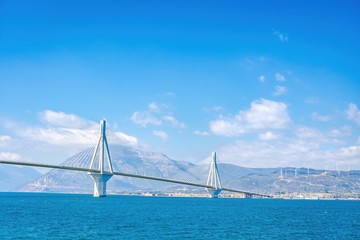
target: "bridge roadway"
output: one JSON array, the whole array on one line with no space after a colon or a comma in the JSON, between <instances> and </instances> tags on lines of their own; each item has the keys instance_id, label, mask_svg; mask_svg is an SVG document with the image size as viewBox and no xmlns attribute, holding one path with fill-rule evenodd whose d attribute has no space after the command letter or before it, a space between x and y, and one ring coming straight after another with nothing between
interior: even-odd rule
<instances>
[{"instance_id":1,"label":"bridge roadway","mask_svg":"<svg viewBox=\"0 0 360 240\"><path fill-rule=\"evenodd\" d=\"M173 183L186 185L198 187L216 189L212 186L201 184L193 183L189 182L163 178L147 176L143 175L134 174L118 172L104 172L102 173L109 174L113 174L113 175L129 177L136 178L158 181ZM100 170L83 168L74 167L66 166L62 166L46 164L34 163L24 162L12 161L0 160L0 163L3 164L17 165L37 167L48 168L68 170L84 172L100 173ZM222 191L226 191L231 192L245 194L253 196L255 196L271 198L271 196L262 194L232 189L226 188L222 188Z\"/></svg>"}]
</instances>

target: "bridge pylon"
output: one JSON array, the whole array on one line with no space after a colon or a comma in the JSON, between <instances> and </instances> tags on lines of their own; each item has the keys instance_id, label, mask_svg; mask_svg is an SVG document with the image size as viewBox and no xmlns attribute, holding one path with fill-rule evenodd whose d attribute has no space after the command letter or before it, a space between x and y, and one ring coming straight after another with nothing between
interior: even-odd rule
<instances>
[{"instance_id":1,"label":"bridge pylon","mask_svg":"<svg viewBox=\"0 0 360 240\"><path fill-rule=\"evenodd\" d=\"M113 171L110 154L106 136L106 121L101 119L100 124L100 136L94 151L91 161L89 169L94 169L96 166L98 171L99 169L99 173L89 172L88 175L93 179L94 183L94 190L93 197L106 197L106 184L109 179L113 176ZM108 169L105 168L105 159L107 159ZM99 160L96 162L97 155Z\"/></svg>"},{"instance_id":2,"label":"bridge pylon","mask_svg":"<svg viewBox=\"0 0 360 240\"><path fill-rule=\"evenodd\" d=\"M218 170L218 168L216 160L216 152L213 152L212 155L212 160L211 164L207 181L206 185L214 187L212 188L206 188L206 189L209 194L211 198L218 198L219 195L222 190L221 182Z\"/></svg>"}]
</instances>

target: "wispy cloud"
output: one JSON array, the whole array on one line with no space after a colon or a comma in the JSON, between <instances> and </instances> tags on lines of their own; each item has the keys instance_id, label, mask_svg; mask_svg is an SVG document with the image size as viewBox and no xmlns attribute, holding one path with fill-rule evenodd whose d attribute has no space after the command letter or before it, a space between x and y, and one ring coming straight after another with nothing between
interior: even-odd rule
<instances>
[{"instance_id":1,"label":"wispy cloud","mask_svg":"<svg viewBox=\"0 0 360 240\"><path fill-rule=\"evenodd\" d=\"M279 32L281 31L274 30L273 33L274 36L278 37L278 39L282 42L287 42L288 40L288 35L285 33Z\"/></svg>"},{"instance_id":2,"label":"wispy cloud","mask_svg":"<svg viewBox=\"0 0 360 240\"><path fill-rule=\"evenodd\" d=\"M24 140L30 140L34 142L42 142L47 144L68 146L73 145L94 145L98 139L99 125L98 123L85 119L73 114L69 114L62 112L58 112L50 110L46 110L39 113L39 118L41 122L46 122L45 126L26 124L20 124L12 121L8 121L5 127L19 138L19 141ZM123 144L125 145L136 146L138 142L136 137L124 133L119 131L107 131L108 137L112 144Z\"/></svg>"},{"instance_id":3,"label":"wispy cloud","mask_svg":"<svg viewBox=\"0 0 360 240\"><path fill-rule=\"evenodd\" d=\"M148 104L148 111L157 113L161 113L169 109L169 106L166 104L162 103L158 103L153 101Z\"/></svg>"},{"instance_id":4,"label":"wispy cloud","mask_svg":"<svg viewBox=\"0 0 360 240\"><path fill-rule=\"evenodd\" d=\"M276 96L279 96L283 95L287 92L287 88L286 87L277 85L277 86L274 87L274 92L272 93Z\"/></svg>"},{"instance_id":5,"label":"wispy cloud","mask_svg":"<svg viewBox=\"0 0 360 240\"><path fill-rule=\"evenodd\" d=\"M287 81L286 80L285 76L279 73L276 73L275 75L275 79L278 81L283 82Z\"/></svg>"},{"instance_id":6,"label":"wispy cloud","mask_svg":"<svg viewBox=\"0 0 360 240\"><path fill-rule=\"evenodd\" d=\"M178 120L174 117L169 115L163 116L163 120L168 122L170 123L172 127L177 128L183 129L186 128L186 125L182 122Z\"/></svg>"},{"instance_id":7,"label":"wispy cloud","mask_svg":"<svg viewBox=\"0 0 360 240\"><path fill-rule=\"evenodd\" d=\"M243 126L242 126L240 122L235 119L220 119L210 122L210 129L214 134L219 135L230 137L237 136L244 134L246 132L246 128Z\"/></svg>"},{"instance_id":8,"label":"wispy cloud","mask_svg":"<svg viewBox=\"0 0 360 240\"><path fill-rule=\"evenodd\" d=\"M327 115L320 115L319 113L315 112L314 111L311 115L312 120L322 122L329 122L331 120L331 116Z\"/></svg>"},{"instance_id":9,"label":"wispy cloud","mask_svg":"<svg viewBox=\"0 0 360 240\"><path fill-rule=\"evenodd\" d=\"M186 124L180 121L173 116L171 112L168 111L169 107L167 105L163 104L159 104L155 102L150 102L148 105L148 109L144 111L137 111L132 114L131 118L132 122L143 127L147 127L148 125L152 125L156 126L165 125L165 123L168 123L171 127L183 129L186 128Z\"/></svg>"},{"instance_id":10,"label":"wispy cloud","mask_svg":"<svg viewBox=\"0 0 360 240\"><path fill-rule=\"evenodd\" d=\"M39 141L57 145L83 144L87 145L88 144L95 144L96 142L98 129L94 127L86 129L66 128L55 128L37 127L29 126L25 128L17 131L17 135L24 138L30 139L34 141Z\"/></svg>"},{"instance_id":11,"label":"wispy cloud","mask_svg":"<svg viewBox=\"0 0 360 240\"><path fill-rule=\"evenodd\" d=\"M168 137L168 135L165 131L155 130L154 129L153 134L154 136L158 137L163 140L166 141L167 141Z\"/></svg>"},{"instance_id":12,"label":"wispy cloud","mask_svg":"<svg viewBox=\"0 0 360 240\"><path fill-rule=\"evenodd\" d=\"M360 125L360 111L358 109L356 104L352 103L351 102L348 106L347 110L345 111L347 119L352 121Z\"/></svg>"},{"instance_id":13,"label":"wispy cloud","mask_svg":"<svg viewBox=\"0 0 360 240\"><path fill-rule=\"evenodd\" d=\"M148 107L150 111L155 112L160 112L160 107L157 103L153 102L152 102L150 103L149 103Z\"/></svg>"},{"instance_id":14,"label":"wispy cloud","mask_svg":"<svg viewBox=\"0 0 360 240\"><path fill-rule=\"evenodd\" d=\"M328 131L327 135L331 137L339 137L350 136L352 133L352 128L349 126L344 126L338 129L333 129L329 131Z\"/></svg>"},{"instance_id":15,"label":"wispy cloud","mask_svg":"<svg viewBox=\"0 0 360 240\"><path fill-rule=\"evenodd\" d=\"M271 131L266 131L266 132L259 134L259 138L262 140L267 141L280 139L278 138L280 137Z\"/></svg>"},{"instance_id":16,"label":"wispy cloud","mask_svg":"<svg viewBox=\"0 0 360 240\"><path fill-rule=\"evenodd\" d=\"M0 158L1 160L16 161L21 159L20 155L16 154L17 153L5 152L0 152Z\"/></svg>"},{"instance_id":17,"label":"wispy cloud","mask_svg":"<svg viewBox=\"0 0 360 240\"><path fill-rule=\"evenodd\" d=\"M143 127L147 127L149 125L153 125L158 126L162 125L161 115L164 110L168 108L165 104L161 104L154 102L149 102L147 110L143 111L137 111L132 114L131 118L132 122Z\"/></svg>"},{"instance_id":18,"label":"wispy cloud","mask_svg":"<svg viewBox=\"0 0 360 240\"><path fill-rule=\"evenodd\" d=\"M196 135L206 137L204 136L208 136L211 134L209 132L196 130L197 131L193 131L193 134Z\"/></svg>"},{"instance_id":19,"label":"wispy cloud","mask_svg":"<svg viewBox=\"0 0 360 240\"><path fill-rule=\"evenodd\" d=\"M297 137L302 139L309 138L316 138L321 139L323 137L321 132L319 130L308 127L300 127L296 129L295 133Z\"/></svg>"},{"instance_id":20,"label":"wispy cloud","mask_svg":"<svg viewBox=\"0 0 360 240\"><path fill-rule=\"evenodd\" d=\"M339 150L338 155L342 157L351 158L356 158L360 157L360 146L347 146L349 147L344 147Z\"/></svg>"},{"instance_id":21,"label":"wispy cloud","mask_svg":"<svg viewBox=\"0 0 360 240\"><path fill-rule=\"evenodd\" d=\"M259 78L258 78L260 82L265 82L266 78L264 75L260 75Z\"/></svg>"},{"instance_id":22,"label":"wispy cloud","mask_svg":"<svg viewBox=\"0 0 360 240\"><path fill-rule=\"evenodd\" d=\"M93 123L86 120L74 114L67 114L60 111L46 110L39 113L39 117L43 122L54 126L65 127L80 128L89 127L89 125L93 125Z\"/></svg>"},{"instance_id":23,"label":"wispy cloud","mask_svg":"<svg viewBox=\"0 0 360 240\"><path fill-rule=\"evenodd\" d=\"M145 127L148 125L153 125L158 126L162 124L162 121L157 118L158 117L153 116L150 112L146 111L144 112L134 112L131 117L132 122L138 125Z\"/></svg>"},{"instance_id":24,"label":"wispy cloud","mask_svg":"<svg viewBox=\"0 0 360 240\"><path fill-rule=\"evenodd\" d=\"M11 140L11 137L6 135L0 135L0 142L5 141Z\"/></svg>"},{"instance_id":25,"label":"wispy cloud","mask_svg":"<svg viewBox=\"0 0 360 240\"><path fill-rule=\"evenodd\" d=\"M283 103L264 99L260 99L252 102L249 110L245 111L241 111L234 117L227 118L221 117L218 119L210 122L210 129L214 134L226 136L238 136L250 131L256 130L267 129L282 129L287 127L290 122L290 119L287 110L287 105Z\"/></svg>"}]
</instances>

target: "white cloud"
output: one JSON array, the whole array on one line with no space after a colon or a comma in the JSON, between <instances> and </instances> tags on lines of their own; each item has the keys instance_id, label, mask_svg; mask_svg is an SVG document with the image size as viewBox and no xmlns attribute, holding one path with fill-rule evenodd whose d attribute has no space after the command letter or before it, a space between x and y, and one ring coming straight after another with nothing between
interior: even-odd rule
<instances>
[{"instance_id":1,"label":"white cloud","mask_svg":"<svg viewBox=\"0 0 360 240\"><path fill-rule=\"evenodd\" d=\"M323 137L321 132L319 130L307 127L301 127L297 129L296 128L295 135L299 138L317 138L319 139Z\"/></svg>"},{"instance_id":2,"label":"white cloud","mask_svg":"<svg viewBox=\"0 0 360 240\"><path fill-rule=\"evenodd\" d=\"M327 135L331 137L339 137L350 136L352 131L351 127L347 126L344 126L339 129L333 129L328 132Z\"/></svg>"},{"instance_id":3,"label":"white cloud","mask_svg":"<svg viewBox=\"0 0 360 240\"><path fill-rule=\"evenodd\" d=\"M360 112L357 107L357 105L353 103L350 103L348 106L347 110L345 111L347 119L348 119L355 122L356 123L360 125Z\"/></svg>"},{"instance_id":4,"label":"white cloud","mask_svg":"<svg viewBox=\"0 0 360 240\"><path fill-rule=\"evenodd\" d=\"M44 121L44 117L43 112L38 115L40 121L48 124L36 125L20 123L8 120L2 122L3 127L10 131L15 136L11 140L11 144L6 144L6 146L1 146L2 153L1 157L14 160L20 160L19 153L22 160L25 161L51 163L55 164L60 163L70 156L88 148L94 148L99 138L99 124L79 117L86 124L75 124L70 127L58 126L61 125L69 125L67 121L62 122L56 121L50 121L56 123L55 126L48 121ZM134 147L138 147L139 145L137 138L120 131L113 131L108 127L106 131L109 145L120 144ZM66 113L61 113L62 116L66 119ZM56 118L45 118L48 119L59 119L55 117ZM7 152L14 152L14 154L10 154ZM54 111L48 110L49 113ZM62 123L67 122L66 124Z\"/></svg>"},{"instance_id":5,"label":"white cloud","mask_svg":"<svg viewBox=\"0 0 360 240\"><path fill-rule=\"evenodd\" d=\"M260 142L254 141L238 141L238 140L231 144L223 147L218 151L218 155L226 162L248 167L294 167L308 167L320 169L328 168L329 169L336 169L336 163L342 166L344 171L344 166L348 164L354 169L360 169L360 164L359 160L360 156L360 146L350 146L339 148L324 148L324 145L320 143L318 139L300 139L295 138L276 141L264 141Z\"/></svg>"},{"instance_id":6,"label":"white cloud","mask_svg":"<svg viewBox=\"0 0 360 240\"><path fill-rule=\"evenodd\" d=\"M56 112L49 110L40 113L39 116L40 120L49 124L46 126L36 126L25 124L19 124L15 122L8 121L4 126L7 128L20 138L16 140L21 141L29 140L34 144L38 142L61 146L76 146L87 145L92 146L96 144L99 134L99 124L89 120L84 119L72 114L68 114L61 112ZM109 144L120 144L133 146L137 145L137 138L118 131L114 132L107 130L107 135L109 140Z\"/></svg>"},{"instance_id":7,"label":"white cloud","mask_svg":"<svg viewBox=\"0 0 360 240\"><path fill-rule=\"evenodd\" d=\"M155 102L150 102L148 105L148 110L142 112L138 111L134 112L131 117L132 122L136 124L141 126L146 127L149 125L153 125L158 126L163 125L163 123L168 123L171 127L183 129L187 127L184 123L178 120L170 113L166 113L166 112L169 108L170 107L164 104L159 104Z\"/></svg>"},{"instance_id":8,"label":"white cloud","mask_svg":"<svg viewBox=\"0 0 360 240\"><path fill-rule=\"evenodd\" d=\"M92 144L96 144L98 132L98 127L95 126L91 128L86 129L66 128L46 128L29 126L22 129L18 129L16 132L18 136L29 139L48 143L56 145L69 145L74 144L78 145L85 144L83 145Z\"/></svg>"},{"instance_id":9,"label":"white cloud","mask_svg":"<svg viewBox=\"0 0 360 240\"><path fill-rule=\"evenodd\" d=\"M150 102L148 105L148 110L142 112L138 111L134 112L131 117L132 122L143 127L147 127L149 125L153 125L158 126L162 125L162 121L160 120L158 116L160 115L162 110L168 107L163 104L159 104L155 102Z\"/></svg>"},{"instance_id":10,"label":"white cloud","mask_svg":"<svg viewBox=\"0 0 360 240\"><path fill-rule=\"evenodd\" d=\"M286 128L290 121L287 110L287 105L283 103L264 99L261 99L253 102L252 101L250 110L245 112L241 112L237 115L237 119L241 120L243 119L247 122L249 127L255 129L267 129L265 128L277 129Z\"/></svg>"},{"instance_id":11,"label":"white cloud","mask_svg":"<svg viewBox=\"0 0 360 240\"><path fill-rule=\"evenodd\" d=\"M155 112L160 112L160 107L157 103L153 102L152 102L150 103L149 103L148 107L150 111Z\"/></svg>"},{"instance_id":12,"label":"white cloud","mask_svg":"<svg viewBox=\"0 0 360 240\"><path fill-rule=\"evenodd\" d=\"M154 136L158 137L163 140L166 141L168 139L168 135L165 131L155 130L154 129L153 134Z\"/></svg>"},{"instance_id":13,"label":"white cloud","mask_svg":"<svg viewBox=\"0 0 360 240\"><path fill-rule=\"evenodd\" d=\"M136 137L128 135L122 132L118 131L116 132L114 132L114 133L117 138L112 138L108 140L111 143L118 143L127 145L132 146L138 146L138 139Z\"/></svg>"},{"instance_id":14,"label":"white cloud","mask_svg":"<svg viewBox=\"0 0 360 240\"><path fill-rule=\"evenodd\" d=\"M275 86L274 91L273 95L274 94L276 96L280 96L286 93L287 92L287 88L283 86L277 86L279 85Z\"/></svg>"},{"instance_id":15,"label":"white cloud","mask_svg":"<svg viewBox=\"0 0 360 240\"><path fill-rule=\"evenodd\" d=\"M209 136L210 134L208 132L204 131L195 130L197 131L193 131L193 134L200 136Z\"/></svg>"},{"instance_id":16,"label":"white cloud","mask_svg":"<svg viewBox=\"0 0 360 240\"><path fill-rule=\"evenodd\" d=\"M331 116L327 115L320 115L319 113L315 112L314 111L311 115L312 120L322 122L329 122L331 120Z\"/></svg>"},{"instance_id":17,"label":"white cloud","mask_svg":"<svg viewBox=\"0 0 360 240\"><path fill-rule=\"evenodd\" d=\"M288 40L288 35L286 34L275 30L273 33L273 35L277 36L281 42L287 42Z\"/></svg>"},{"instance_id":18,"label":"white cloud","mask_svg":"<svg viewBox=\"0 0 360 240\"><path fill-rule=\"evenodd\" d=\"M287 110L287 105L283 103L264 99L260 99L252 102L249 110L245 111L240 111L235 117L231 118L227 118L219 117L221 118L210 122L210 130L214 133L218 135L229 136L238 136L252 130L271 129L282 129L287 127L290 122Z\"/></svg>"},{"instance_id":19,"label":"white cloud","mask_svg":"<svg viewBox=\"0 0 360 240\"><path fill-rule=\"evenodd\" d=\"M259 81L262 82L263 82L267 79L266 78L264 75L260 75L259 77Z\"/></svg>"},{"instance_id":20,"label":"white cloud","mask_svg":"<svg viewBox=\"0 0 360 240\"><path fill-rule=\"evenodd\" d=\"M245 133L245 129L244 126L242 126L240 121L238 121L235 119L220 119L210 122L210 130L215 134L230 137L237 136L241 135Z\"/></svg>"},{"instance_id":21,"label":"white cloud","mask_svg":"<svg viewBox=\"0 0 360 240\"><path fill-rule=\"evenodd\" d=\"M348 146L350 147L345 147L340 149L338 153L340 157L347 158L352 158L356 157L356 158L360 157L360 146Z\"/></svg>"},{"instance_id":22,"label":"white cloud","mask_svg":"<svg viewBox=\"0 0 360 240\"><path fill-rule=\"evenodd\" d=\"M11 137L6 135L0 135L0 143L2 141L6 141L11 140Z\"/></svg>"},{"instance_id":23,"label":"white cloud","mask_svg":"<svg viewBox=\"0 0 360 240\"><path fill-rule=\"evenodd\" d=\"M219 151L218 155L222 157L223 161L226 162L236 164L241 166L250 167L273 167L286 166L290 159L284 158L285 153L286 149L284 148L280 150L277 146L267 141L262 142L236 141L234 143L224 147Z\"/></svg>"},{"instance_id":24,"label":"white cloud","mask_svg":"<svg viewBox=\"0 0 360 240\"><path fill-rule=\"evenodd\" d=\"M333 129L329 131L328 134L329 136L334 137L338 137L342 136L342 132L338 129Z\"/></svg>"},{"instance_id":25,"label":"white cloud","mask_svg":"<svg viewBox=\"0 0 360 240\"><path fill-rule=\"evenodd\" d=\"M16 154L17 153L5 152L0 152L0 159L2 160L13 161L17 161L21 159L20 155Z\"/></svg>"},{"instance_id":26,"label":"white cloud","mask_svg":"<svg viewBox=\"0 0 360 240\"><path fill-rule=\"evenodd\" d=\"M174 117L169 115L163 116L163 120L168 122L170 123L172 127L177 128L183 129L187 127L186 126L183 122L181 122Z\"/></svg>"},{"instance_id":27,"label":"white cloud","mask_svg":"<svg viewBox=\"0 0 360 240\"><path fill-rule=\"evenodd\" d=\"M46 110L44 111L39 113L40 120L48 124L55 126L63 127L82 128L88 127L89 125L93 125L93 122L88 121L78 116L73 114L69 114L59 111L58 112L50 110Z\"/></svg>"},{"instance_id":28,"label":"white cloud","mask_svg":"<svg viewBox=\"0 0 360 240\"><path fill-rule=\"evenodd\" d=\"M275 75L275 79L278 81L283 82L287 81L286 80L285 76L279 73L276 73Z\"/></svg>"},{"instance_id":29,"label":"white cloud","mask_svg":"<svg viewBox=\"0 0 360 240\"><path fill-rule=\"evenodd\" d=\"M158 113L160 113L169 108L169 106L163 103L150 102L148 105L148 111Z\"/></svg>"},{"instance_id":30,"label":"white cloud","mask_svg":"<svg viewBox=\"0 0 360 240\"><path fill-rule=\"evenodd\" d=\"M132 122L134 123L142 126L145 127L148 125L154 125L158 126L162 124L161 120L160 120L154 116L149 112L145 111L146 112L134 112L131 117Z\"/></svg>"},{"instance_id":31,"label":"white cloud","mask_svg":"<svg viewBox=\"0 0 360 240\"><path fill-rule=\"evenodd\" d=\"M266 132L259 134L259 138L262 140L267 141L271 140L275 140L279 139L279 136L274 133L271 131L266 131Z\"/></svg>"}]
</instances>

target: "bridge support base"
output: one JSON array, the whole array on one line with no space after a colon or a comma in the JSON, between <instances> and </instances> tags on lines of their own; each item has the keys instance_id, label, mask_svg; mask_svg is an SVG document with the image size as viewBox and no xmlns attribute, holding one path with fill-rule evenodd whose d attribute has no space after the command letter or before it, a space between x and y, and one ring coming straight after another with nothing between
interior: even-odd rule
<instances>
[{"instance_id":1,"label":"bridge support base","mask_svg":"<svg viewBox=\"0 0 360 240\"><path fill-rule=\"evenodd\" d=\"M93 179L94 183L94 191L93 196L96 197L106 197L106 184L108 180L112 177L112 174L96 173L88 173L89 176Z\"/></svg>"},{"instance_id":2,"label":"bridge support base","mask_svg":"<svg viewBox=\"0 0 360 240\"><path fill-rule=\"evenodd\" d=\"M210 197L213 198L218 198L220 193L222 189L218 189L206 188L207 192L208 192Z\"/></svg>"}]
</instances>

